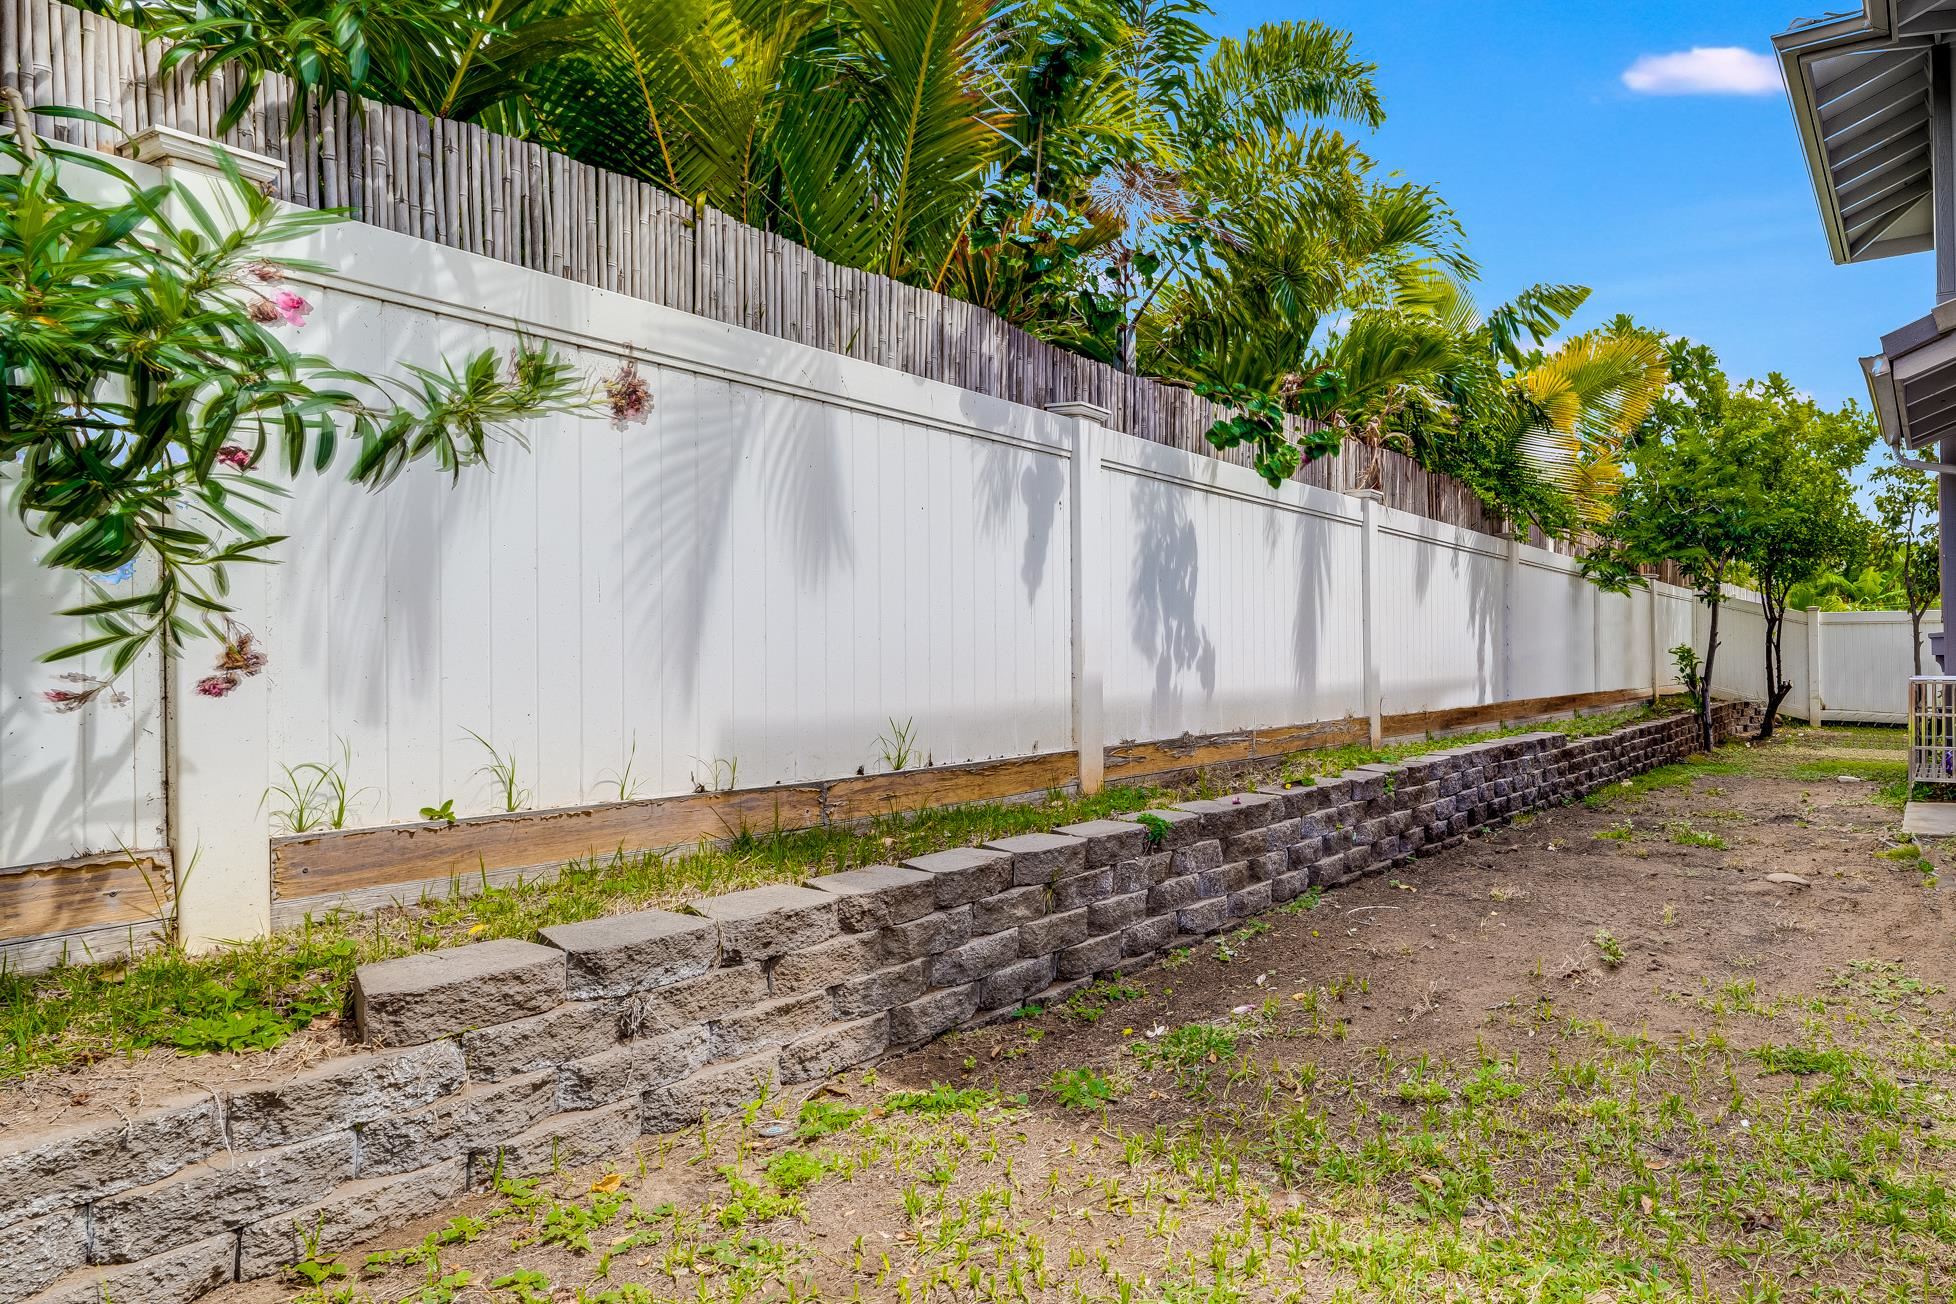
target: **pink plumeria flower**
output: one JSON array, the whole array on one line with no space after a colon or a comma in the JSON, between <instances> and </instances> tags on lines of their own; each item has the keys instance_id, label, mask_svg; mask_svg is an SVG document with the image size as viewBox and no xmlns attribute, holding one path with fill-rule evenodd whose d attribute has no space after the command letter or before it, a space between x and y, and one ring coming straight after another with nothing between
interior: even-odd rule
<instances>
[{"instance_id":1,"label":"pink plumeria flower","mask_svg":"<svg viewBox=\"0 0 1956 1304\"><path fill-rule=\"evenodd\" d=\"M250 451L238 445L226 445L219 450L216 456L218 461L237 470L243 470L249 467L252 459Z\"/></svg>"},{"instance_id":2,"label":"pink plumeria flower","mask_svg":"<svg viewBox=\"0 0 1956 1304\"><path fill-rule=\"evenodd\" d=\"M278 317L295 328L303 327L307 316L314 307L306 299L291 290L281 290L271 301Z\"/></svg>"}]
</instances>

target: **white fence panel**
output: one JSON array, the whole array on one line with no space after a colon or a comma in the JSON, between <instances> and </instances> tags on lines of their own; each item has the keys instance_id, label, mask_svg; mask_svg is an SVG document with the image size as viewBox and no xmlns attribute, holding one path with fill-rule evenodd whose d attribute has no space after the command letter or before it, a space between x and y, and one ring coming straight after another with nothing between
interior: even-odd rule
<instances>
[{"instance_id":1,"label":"white fence panel","mask_svg":"<svg viewBox=\"0 0 1956 1304\"><path fill-rule=\"evenodd\" d=\"M1391 511L1381 511L1375 564L1378 595L1374 605L1379 623L1373 639L1384 715L1399 715L1480 705L1501 699L1505 540Z\"/></svg>"},{"instance_id":2,"label":"white fence panel","mask_svg":"<svg viewBox=\"0 0 1956 1304\"><path fill-rule=\"evenodd\" d=\"M1097 598L1103 605L1105 734L1110 741L1148 740L1363 715L1361 543L1357 504L1323 490L1292 484L1273 494L1249 471L1113 433L1105 462L1104 536L1094 541L1110 561L1111 581Z\"/></svg>"},{"instance_id":3,"label":"white fence panel","mask_svg":"<svg viewBox=\"0 0 1956 1304\"><path fill-rule=\"evenodd\" d=\"M645 796L729 783L753 786L879 770L897 728L915 728L918 758L950 763L1065 749L1069 741L1067 457L1059 419L571 285L524 310L519 324L594 375L613 371L627 354L590 338L632 340L655 399L649 421L616 431L600 418L546 420L529 433L531 449L500 448L491 471L449 479L420 469L376 496L324 477L297 484L285 522L299 544L285 548L260 630L272 652L270 754L274 767L351 753L354 785L369 789L358 823L403 822L451 797L461 815L499 810L483 740L514 759L532 809L612 799L629 762ZM354 369L388 372L512 339L471 319L467 305L490 300L496 286L446 287L455 309L392 303L342 287L326 294L308 338ZM383 270L410 242L366 228L331 233ZM425 285L428 271L399 267L399 285Z\"/></svg>"},{"instance_id":4,"label":"white fence panel","mask_svg":"<svg viewBox=\"0 0 1956 1304\"><path fill-rule=\"evenodd\" d=\"M1901 724L1907 720L1907 686L1915 664L1911 649L1911 627L1907 612L1828 612L1821 615L1821 672L1820 695L1824 720ZM1930 611L1922 621L1921 664L1924 674L1938 674L1937 664L1930 650L1928 635L1942 629L1938 611Z\"/></svg>"},{"instance_id":5,"label":"white fence panel","mask_svg":"<svg viewBox=\"0 0 1956 1304\"><path fill-rule=\"evenodd\" d=\"M47 690L78 688L58 676L105 670L101 655L51 665L39 659L44 653L92 633L82 621L55 613L93 597L82 577L41 567L38 559L51 544L28 534L15 512L0 512L0 866L15 866L125 850L152 850L165 846L162 702L159 657L147 653L115 686L129 701L117 705L105 695L83 710L58 712L45 696ZM136 589L134 571L95 578L109 592L123 595Z\"/></svg>"},{"instance_id":6,"label":"white fence panel","mask_svg":"<svg viewBox=\"0 0 1956 1304\"><path fill-rule=\"evenodd\" d=\"M1523 547L1515 582L1514 627L1511 644L1515 670L1511 698L1527 699L1598 692L1595 611L1596 589L1583 578L1576 562L1539 548Z\"/></svg>"}]
</instances>

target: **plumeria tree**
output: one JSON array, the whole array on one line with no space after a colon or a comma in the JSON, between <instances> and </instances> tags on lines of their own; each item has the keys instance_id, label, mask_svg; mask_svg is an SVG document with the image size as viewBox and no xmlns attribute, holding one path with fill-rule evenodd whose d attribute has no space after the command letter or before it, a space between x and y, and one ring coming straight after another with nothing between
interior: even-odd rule
<instances>
[{"instance_id":1,"label":"plumeria tree","mask_svg":"<svg viewBox=\"0 0 1956 1304\"><path fill-rule=\"evenodd\" d=\"M282 479L331 471L345 442L353 445L347 473L356 483L379 489L416 461L431 461L452 475L484 461L498 439L522 437L518 423L541 413L580 411L590 404L589 385L547 348L522 343L505 358L487 349L459 364L383 377L354 374L286 342L304 327L311 305L286 278L311 266L273 252L338 220L336 214L283 210L229 166L213 200L178 182L141 186L101 156L63 149L32 134L18 94L4 91L13 133L0 139L0 469L26 529L50 543L42 563L88 577L96 598L64 613L87 623L85 635L46 654L49 661L103 653L112 680L145 651L209 633L224 641L217 668L199 690L220 697L264 665L264 651L236 621L227 600L229 566L267 560ZM77 708L109 687L75 673L49 695L57 707ZM111 595L94 577L122 572L143 576L133 593Z\"/></svg>"}]
</instances>

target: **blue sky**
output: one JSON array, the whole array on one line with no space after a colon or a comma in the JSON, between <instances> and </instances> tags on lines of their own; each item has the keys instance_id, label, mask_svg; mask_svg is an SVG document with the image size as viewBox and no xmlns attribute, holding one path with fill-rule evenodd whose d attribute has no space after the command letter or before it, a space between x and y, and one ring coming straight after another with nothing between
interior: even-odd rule
<instances>
[{"instance_id":1,"label":"blue sky","mask_svg":"<svg viewBox=\"0 0 1956 1304\"><path fill-rule=\"evenodd\" d=\"M1482 300L1493 303L1536 281L1576 281L1596 291L1578 327L1626 310L1645 324L1710 343L1736 378L1779 370L1823 402L1867 398L1856 359L1876 349L1880 335L1929 311L1933 295L1933 270L1923 254L1848 268L1830 263L1786 99L1774 81L1768 94L1647 94L1627 88L1623 75L1642 57L1734 46L1768 53L1770 36L1798 16L1847 6L1852 0L1612 0L1300 0L1213 0L1218 30L1232 33L1281 18L1317 18L1354 32L1361 56L1375 63L1390 119L1371 144L1382 165L1436 187L1459 212L1483 271ZM1757 68L1729 60L1694 63L1721 84L1758 85Z\"/></svg>"}]
</instances>

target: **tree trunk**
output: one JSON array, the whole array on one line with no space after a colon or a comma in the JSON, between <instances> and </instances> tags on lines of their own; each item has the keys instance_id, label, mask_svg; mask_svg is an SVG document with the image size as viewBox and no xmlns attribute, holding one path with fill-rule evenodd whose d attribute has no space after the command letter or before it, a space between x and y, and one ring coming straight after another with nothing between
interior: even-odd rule
<instances>
[{"instance_id":1,"label":"tree trunk","mask_svg":"<svg viewBox=\"0 0 1956 1304\"><path fill-rule=\"evenodd\" d=\"M1722 607L1722 577L1715 596L1709 604L1711 612L1706 653L1703 659L1699 707L1699 718L1701 749L1708 751L1714 747L1712 685L1715 660L1719 645L1719 620Z\"/></svg>"},{"instance_id":2,"label":"tree trunk","mask_svg":"<svg viewBox=\"0 0 1956 1304\"><path fill-rule=\"evenodd\" d=\"M1911 623L1912 639L1913 673L1917 678L1923 675L1921 651L1922 633L1921 628L1926 608L1917 608L1911 602L1909 611Z\"/></svg>"},{"instance_id":3,"label":"tree trunk","mask_svg":"<svg viewBox=\"0 0 1956 1304\"><path fill-rule=\"evenodd\" d=\"M1758 742L1771 739L1775 728L1777 711L1793 686L1784 677L1783 638L1786 596L1784 592L1776 599L1773 594L1779 587L1769 574L1761 585L1761 603L1765 626L1765 682L1767 693L1764 712L1756 736Z\"/></svg>"}]
</instances>

